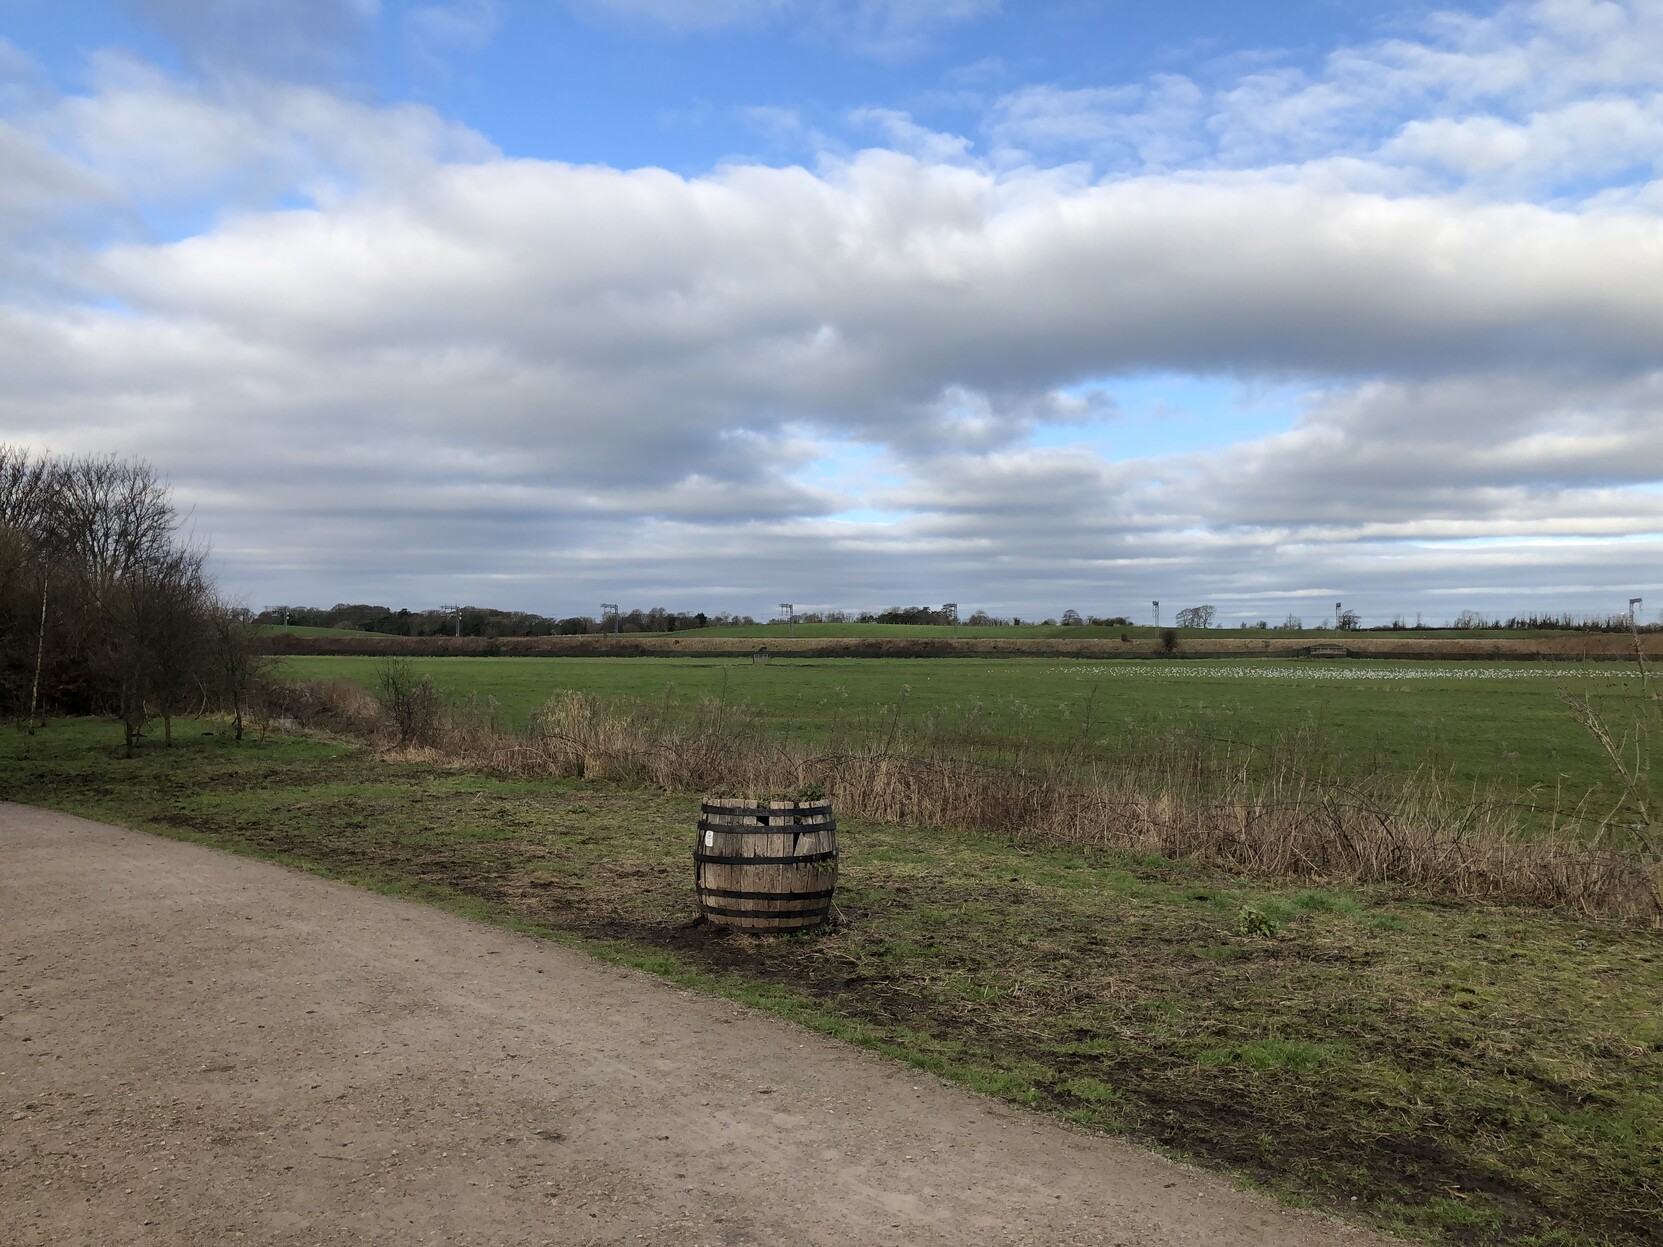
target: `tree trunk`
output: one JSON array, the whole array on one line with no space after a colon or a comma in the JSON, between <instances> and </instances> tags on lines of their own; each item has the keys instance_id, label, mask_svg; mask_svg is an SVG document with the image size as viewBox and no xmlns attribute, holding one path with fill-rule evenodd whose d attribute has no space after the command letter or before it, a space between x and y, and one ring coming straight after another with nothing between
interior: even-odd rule
<instances>
[{"instance_id":1,"label":"tree trunk","mask_svg":"<svg viewBox=\"0 0 1663 1247\"><path fill-rule=\"evenodd\" d=\"M37 656L31 692L28 728L29 735L33 735L36 729L36 717L43 660L45 629L46 631L49 576L42 575L42 600L37 645Z\"/></svg>"}]
</instances>

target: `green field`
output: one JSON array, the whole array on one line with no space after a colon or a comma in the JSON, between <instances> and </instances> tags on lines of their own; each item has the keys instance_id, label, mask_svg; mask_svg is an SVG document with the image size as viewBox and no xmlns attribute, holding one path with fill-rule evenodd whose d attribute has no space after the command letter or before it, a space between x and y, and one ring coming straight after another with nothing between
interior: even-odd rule
<instances>
[{"instance_id":1,"label":"green field","mask_svg":"<svg viewBox=\"0 0 1663 1247\"><path fill-rule=\"evenodd\" d=\"M637 658L423 658L414 660L451 699L496 703L499 725L520 729L552 694L572 688L673 725L690 719L704 699L717 699L777 739L811 745L843 734L899 733L937 741L986 761L1030 761L1061 752L1104 767L1160 738L1179 734L1252 754L1296 739L1304 755L1341 772L1410 776L1430 769L1466 785L1496 785L1541 807L1568 808L1590 792L1609 795L1609 761L1563 705L1561 691L1592 695L1605 707L1614 726L1630 725L1641 708L1641 681L1622 666L1381 663L1314 663L1303 661L1068 662L1051 659L777 659L771 662ZM345 678L372 688L380 659L367 657L290 657L282 669L296 679Z\"/></svg>"}]
</instances>

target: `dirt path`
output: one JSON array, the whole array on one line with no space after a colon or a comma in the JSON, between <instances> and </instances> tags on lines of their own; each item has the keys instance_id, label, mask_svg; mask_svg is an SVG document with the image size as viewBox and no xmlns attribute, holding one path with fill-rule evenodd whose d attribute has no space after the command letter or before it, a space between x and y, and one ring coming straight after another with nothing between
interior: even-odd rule
<instances>
[{"instance_id":1,"label":"dirt path","mask_svg":"<svg viewBox=\"0 0 1663 1247\"><path fill-rule=\"evenodd\" d=\"M1059 1244L1372 1244L1382 1241L1233 1189L1223 1181L1113 1141L1077 1134L770 1018L560 948L272 865L21 806L0 804L0 1244L269 1244L360 1243L555 1244Z\"/></svg>"}]
</instances>

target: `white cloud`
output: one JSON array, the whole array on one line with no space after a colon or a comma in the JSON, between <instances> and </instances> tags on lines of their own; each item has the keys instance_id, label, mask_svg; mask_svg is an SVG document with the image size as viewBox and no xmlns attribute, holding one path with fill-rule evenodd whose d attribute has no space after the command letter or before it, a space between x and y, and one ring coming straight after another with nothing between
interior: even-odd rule
<instances>
[{"instance_id":1,"label":"white cloud","mask_svg":"<svg viewBox=\"0 0 1663 1247\"><path fill-rule=\"evenodd\" d=\"M50 442L70 361L102 418L74 426L88 444L146 451L186 479L242 479L252 510L296 506L287 529L302 539L312 523L383 532L410 546L465 530L492 549L489 565L518 566L550 531L581 534L585 548L625 550L646 522L771 547L756 525L788 523L807 560L836 567L849 536L822 517L863 505L914 516L873 539L903 566L940 555L961 576L980 559L1011 595L1035 579L1135 581L1154 559L1170 578L1242 547L1285 576L1291 546L1493 532L1511 517L1561 535L1651 531L1654 509L1622 505L1625 487L1663 474L1655 376L1629 372L1663 335L1663 225L1653 219L1323 192L1274 180L1151 178L1092 187L1029 172L1000 175L873 151L821 171L734 167L701 178L500 160L437 167L420 180L313 211L247 215L180 244L113 247L87 279L141 314L17 319L4 423ZM1082 378L1158 368L1268 374L1422 373L1428 381L1336 385L1299 430L1213 458L1114 464L1087 450L1024 450L1033 430L1083 414L1057 388ZM805 467L817 440L891 446L894 485L829 494ZM283 564L336 558L320 548L270 554Z\"/></svg>"},{"instance_id":2,"label":"white cloud","mask_svg":"<svg viewBox=\"0 0 1663 1247\"><path fill-rule=\"evenodd\" d=\"M326 212L252 216L172 247L115 247L101 266L112 291L136 305L171 314L192 312L326 350L330 342L487 339L551 357L649 353L642 362L712 369L724 389L824 405L891 392L927 398L954 382L984 387L1137 368L1376 370L1564 359L1614 365L1650 351L1663 325L1663 223L1644 215L1588 217L1536 207L1334 193L1273 179L1150 179L1071 187L1041 173L1001 175L871 150L820 173L739 165L699 178L522 161L440 166L395 199L373 194ZM751 337L789 354L736 361L728 353ZM343 293L323 310L310 293L333 284Z\"/></svg>"},{"instance_id":3,"label":"white cloud","mask_svg":"<svg viewBox=\"0 0 1663 1247\"><path fill-rule=\"evenodd\" d=\"M56 99L25 118L31 129L87 175L123 187L134 200L213 196L223 209L243 203L261 204L299 192L317 198L346 194L370 185L386 186L419 176L441 162L486 158L496 149L478 134L418 104L372 107L317 86L242 77L186 85L148 64L118 53L100 53L92 59L93 92Z\"/></svg>"},{"instance_id":4,"label":"white cloud","mask_svg":"<svg viewBox=\"0 0 1663 1247\"><path fill-rule=\"evenodd\" d=\"M995 158L1091 159L1102 172L1159 172L1181 167L1249 169L1317 163L1356 186L1423 187L1440 178L1503 197L1541 188L1584 196L1586 179L1656 174L1663 105L1663 7L1650 0L1544 0L1507 5L1488 17L1443 13L1427 21L1421 39L1400 38L1338 49L1313 73L1273 62L1240 74L1231 60L1193 77L1160 74L1141 82L1072 88L1032 83L999 98L984 121Z\"/></svg>"},{"instance_id":5,"label":"white cloud","mask_svg":"<svg viewBox=\"0 0 1663 1247\"><path fill-rule=\"evenodd\" d=\"M1633 173L1652 179L1663 173L1663 95L1655 94L1643 99L1607 98L1576 101L1517 123L1493 116L1411 121L1380 149L1381 158L1395 163L1441 167L1465 182L1500 183L1517 192Z\"/></svg>"},{"instance_id":6,"label":"white cloud","mask_svg":"<svg viewBox=\"0 0 1663 1247\"><path fill-rule=\"evenodd\" d=\"M1266 70L1218 88L1171 76L1133 87L1018 88L989 115L992 159L894 109L861 114L887 146L784 169L737 161L701 176L502 158L484 138L422 107L377 107L322 88L225 73L185 82L128 58L100 57L89 94L58 99L31 88L0 130L0 227L12 240L0 321L0 438L150 456L175 478L237 587L290 597L454 598L573 611L626 590L680 605L751 608L754 586L835 585L839 604L958 599L1011 610L1119 612L1148 597L1227 600L1261 614L1297 587L1368 584L1383 607L1411 592L1518 590L1522 558L1537 585L1617 586L1663 530L1663 207L1644 189L1532 204L1531 189L1638 168L1655 148L1658 103L1643 61L1585 37L1588 23L1618 43L1649 38L1637 8L1556 4L1443 22L1432 40L1340 53L1317 80ZM1219 451L1137 458L1117 452L1111 399L1119 377L1157 372L1308 383L1313 397L1296 427ZM111 227L112 215L171 195L219 204L213 223L173 241ZM73 223L77 204L121 237L94 250ZM1081 433L1076 446L1035 446L1064 427ZM790 135L801 123L778 111L756 118ZM853 446L863 467L828 471Z\"/></svg>"},{"instance_id":7,"label":"white cloud","mask_svg":"<svg viewBox=\"0 0 1663 1247\"><path fill-rule=\"evenodd\" d=\"M904 152L927 163L948 164L964 162L969 156L970 140L961 136L933 131L917 124L907 113L888 109L864 108L855 111L850 118L855 124L878 130L888 141L887 146L892 150Z\"/></svg>"},{"instance_id":8,"label":"white cloud","mask_svg":"<svg viewBox=\"0 0 1663 1247\"><path fill-rule=\"evenodd\" d=\"M1142 85L1061 90L1050 86L1026 87L1002 97L993 108L987 125L994 152L1049 155L1069 151L1089 153L1100 166L1112 168L1128 167L1158 171L1174 168L1205 154L1206 145L1197 132L1204 115L1202 93L1192 81L1179 75L1164 75Z\"/></svg>"},{"instance_id":9,"label":"white cloud","mask_svg":"<svg viewBox=\"0 0 1663 1247\"><path fill-rule=\"evenodd\" d=\"M1499 374L1455 377L1426 383L1378 382L1340 389L1318 401L1297 428L1218 457L1198 459L1185 486L1209 522L1231 522L1283 533L1288 540L1339 541L1387 537L1446 538L1527 534L1641 536L1663 533L1663 495L1649 488L1663 478L1663 370L1616 380L1511 371Z\"/></svg>"}]
</instances>

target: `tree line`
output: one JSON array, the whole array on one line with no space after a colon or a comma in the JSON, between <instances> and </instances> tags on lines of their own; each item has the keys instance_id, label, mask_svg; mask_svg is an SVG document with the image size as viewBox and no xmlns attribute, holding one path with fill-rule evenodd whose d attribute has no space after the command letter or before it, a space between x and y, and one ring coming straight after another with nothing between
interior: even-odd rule
<instances>
[{"instance_id":1,"label":"tree line","mask_svg":"<svg viewBox=\"0 0 1663 1247\"><path fill-rule=\"evenodd\" d=\"M248 613L222 601L205 570L206 550L186 538L168 486L147 462L108 455L54 456L0 443L0 712L32 728L47 714L110 714L122 720L129 754L148 725L159 719L170 744L174 717L208 709L229 708L240 741L245 704L260 670Z\"/></svg>"},{"instance_id":2,"label":"tree line","mask_svg":"<svg viewBox=\"0 0 1663 1247\"><path fill-rule=\"evenodd\" d=\"M593 617L583 616L561 617L475 606L465 606L418 610L394 609L379 605L339 603L329 608L279 605L263 609L252 620L258 625L331 628L411 637L456 636L497 638L621 633L672 632L757 623L751 616L725 613L673 612L661 606Z\"/></svg>"},{"instance_id":3,"label":"tree line","mask_svg":"<svg viewBox=\"0 0 1663 1247\"><path fill-rule=\"evenodd\" d=\"M599 615L561 617L475 606L446 607L415 610L368 604L338 603L330 607L279 605L265 608L252 618L259 626L316 627L413 637L454 636L496 638L623 633L665 633L758 624L753 615L724 612L672 611L660 606ZM809 610L794 613L794 622L804 624L864 623L941 626L963 624L976 627L1022 625L1022 617L1000 617L979 609L961 619L954 607L892 606L875 611ZM1131 626L1132 620L1123 616L1084 616L1072 609L1062 612L1061 626ZM1058 618L1025 621L1057 627Z\"/></svg>"}]
</instances>

